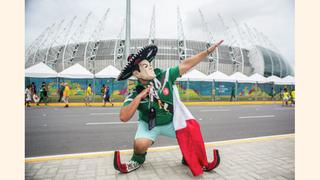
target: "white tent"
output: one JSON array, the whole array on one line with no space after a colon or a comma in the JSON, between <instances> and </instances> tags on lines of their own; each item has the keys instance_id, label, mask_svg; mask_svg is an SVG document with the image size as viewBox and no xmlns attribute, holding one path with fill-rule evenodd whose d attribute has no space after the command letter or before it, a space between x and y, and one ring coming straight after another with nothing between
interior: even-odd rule
<instances>
[{"instance_id":1,"label":"white tent","mask_svg":"<svg viewBox=\"0 0 320 180\"><path fill-rule=\"evenodd\" d=\"M267 79L263 76L260 74L256 73L254 74L250 76L249 75L249 79L255 82L260 83L266 83L267 81Z\"/></svg>"},{"instance_id":2,"label":"white tent","mask_svg":"<svg viewBox=\"0 0 320 180\"><path fill-rule=\"evenodd\" d=\"M236 81L232 79L227 75L219 71L217 71L209 75L208 76L209 79L219 82L234 82Z\"/></svg>"},{"instance_id":3,"label":"white tent","mask_svg":"<svg viewBox=\"0 0 320 180\"><path fill-rule=\"evenodd\" d=\"M106 67L97 73L95 75L96 78L117 78L120 73L120 71L118 69L111 65L110 65Z\"/></svg>"},{"instance_id":4,"label":"white tent","mask_svg":"<svg viewBox=\"0 0 320 180\"><path fill-rule=\"evenodd\" d=\"M187 80L192 81L212 81L212 79L208 78L205 74L195 69L194 69L190 71L185 74L181 77L176 80L181 81L189 81Z\"/></svg>"},{"instance_id":5,"label":"white tent","mask_svg":"<svg viewBox=\"0 0 320 180\"><path fill-rule=\"evenodd\" d=\"M256 83L250 79L249 78L249 77L240 72L237 72L233 74L230 76L231 79L240 83Z\"/></svg>"},{"instance_id":6,"label":"white tent","mask_svg":"<svg viewBox=\"0 0 320 180\"><path fill-rule=\"evenodd\" d=\"M59 77L66 78L83 79L88 78L92 78L95 76L85 68L79 64L78 63L73 65L59 73Z\"/></svg>"},{"instance_id":7,"label":"white tent","mask_svg":"<svg viewBox=\"0 0 320 180\"><path fill-rule=\"evenodd\" d=\"M285 77L281 79L281 84L290 85L294 85L295 84L295 80L293 76L288 75L288 76Z\"/></svg>"},{"instance_id":8,"label":"white tent","mask_svg":"<svg viewBox=\"0 0 320 180\"><path fill-rule=\"evenodd\" d=\"M54 77L54 78L58 76L58 73L52 69L47 65L42 62L39 63L30 67L26 69L25 70L25 77L43 78L47 78Z\"/></svg>"},{"instance_id":9,"label":"white tent","mask_svg":"<svg viewBox=\"0 0 320 180\"><path fill-rule=\"evenodd\" d=\"M266 77L267 81L268 82L273 82L275 84L282 84L282 79L276 76L272 75L273 76L269 76L267 79Z\"/></svg>"}]
</instances>

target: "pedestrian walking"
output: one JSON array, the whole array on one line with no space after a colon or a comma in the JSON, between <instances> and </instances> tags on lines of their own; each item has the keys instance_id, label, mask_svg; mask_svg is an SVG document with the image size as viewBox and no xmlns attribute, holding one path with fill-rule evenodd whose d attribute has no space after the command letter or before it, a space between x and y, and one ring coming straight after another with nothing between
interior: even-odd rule
<instances>
[{"instance_id":1,"label":"pedestrian walking","mask_svg":"<svg viewBox=\"0 0 320 180\"><path fill-rule=\"evenodd\" d=\"M113 106L115 105L111 102L110 97L110 91L109 86L106 86L104 92L104 106L103 104L104 108L106 106L106 102L108 102Z\"/></svg>"},{"instance_id":2,"label":"pedestrian walking","mask_svg":"<svg viewBox=\"0 0 320 180\"><path fill-rule=\"evenodd\" d=\"M65 90L64 82L61 82L60 85L59 93L59 97L58 102L61 102L63 96L64 88Z\"/></svg>"},{"instance_id":3,"label":"pedestrian walking","mask_svg":"<svg viewBox=\"0 0 320 180\"><path fill-rule=\"evenodd\" d=\"M283 93L282 106L288 106L288 102L290 97L290 95L287 89L288 88L284 88Z\"/></svg>"},{"instance_id":4,"label":"pedestrian walking","mask_svg":"<svg viewBox=\"0 0 320 180\"><path fill-rule=\"evenodd\" d=\"M65 88L64 89L63 94L63 98L62 99L65 104L64 108L65 106L66 108L70 106L68 105L69 103L70 89L68 83L64 83Z\"/></svg>"},{"instance_id":5,"label":"pedestrian walking","mask_svg":"<svg viewBox=\"0 0 320 180\"><path fill-rule=\"evenodd\" d=\"M290 94L291 105L294 106L295 106L295 89L293 88Z\"/></svg>"},{"instance_id":6,"label":"pedestrian walking","mask_svg":"<svg viewBox=\"0 0 320 180\"><path fill-rule=\"evenodd\" d=\"M271 88L271 100L274 100L275 92L273 85Z\"/></svg>"},{"instance_id":7,"label":"pedestrian walking","mask_svg":"<svg viewBox=\"0 0 320 180\"><path fill-rule=\"evenodd\" d=\"M31 104L32 98L31 99L32 96L32 91L31 93L32 89L32 86L30 85L28 85L25 91L25 106L30 107L30 102Z\"/></svg>"},{"instance_id":8,"label":"pedestrian walking","mask_svg":"<svg viewBox=\"0 0 320 180\"><path fill-rule=\"evenodd\" d=\"M106 84L103 84L100 90L102 100L103 104L104 102L105 89L106 91L105 87L106 88L105 85Z\"/></svg>"},{"instance_id":9,"label":"pedestrian walking","mask_svg":"<svg viewBox=\"0 0 320 180\"><path fill-rule=\"evenodd\" d=\"M91 84L89 84L86 90L85 105L87 106L91 106L91 104L90 104L92 101L93 94Z\"/></svg>"},{"instance_id":10,"label":"pedestrian walking","mask_svg":"<svg viewBox=\"0 0 320 180\"><path fill-rule=\"evenodd\" d=\"M40 103L43 102L44 102L44 103L47 107L48 99L48 94L47 90L46 85L47 84L43 83L41 88L40 91L40 99L38 103L37 102L38 107Z\"/></svg>"},{"instance_id":11,"label":"pedestrian walking","mask_svg":"<svg viewBox=\"0 0 320 180\"><path fill-rule=\"evenodd\" d=\"M230 97L230 101L234 101L236 97L235 96L235 87L233 84Z\"/></svg>"},{"instance_id":12,"label":"pedestrian walking","mask_svg":"<svg viewBox=\"0 0 320 180\"><path fill-rule=\"evenodd\" d=\"M32 98L33 102L37 103L39 100L38 95L37 97L37 92L35 83L33 81L31 84L31 90Z\"/></svg>"}]
</instances>

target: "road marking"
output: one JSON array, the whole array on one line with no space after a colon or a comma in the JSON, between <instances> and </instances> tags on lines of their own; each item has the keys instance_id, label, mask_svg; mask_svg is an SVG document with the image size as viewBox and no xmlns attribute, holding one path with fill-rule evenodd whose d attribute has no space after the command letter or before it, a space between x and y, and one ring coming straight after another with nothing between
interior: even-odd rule
<instances>
[{"instance_id":1,"label":"road marking","mask_svg":"<svg viewBox=\"0 0 320 180\"><path fill-rule=\"evenodd\" d=\"M268 118L275 117L275 115L265 115L263 116L249 116L237 117L240 119L244 119L257 118Z\"/></svg>"},{"instance_id":2,"label":"road marking","mask_svg":"<svg viewBox=\"0 0 320 180\"><path fill-rule=\"evenodd\" d=\"M131 124L139 122L137 121L131 121L129 122L98 122L86 123L86 125L107 125L122 124Z\"/></svg>"},{"instance_id":3,"label":"road marking","mask_svg":"<svg viewBox=\"0 0 320 180\"><path fill-rule=\"evenodd\" d=\"M210 109L206 110L200 110L200 112L217 112L222 111L220 112L231 111L228 109Z\"/></svg>"},{"instance_id":4,"label":"road marking","mask_svg":"<svg viewBox=\"0 0 320 180\"><path fill-rule=\"evenodd\" d=\"M65 154L49 156L45 156L33 157L25 158L25 163L32 163L48 161L57 160L71 159L80 158L92 158L101 157L112 156L114 155L114 151L102 151L98 152L90 152L86 153L70 154ZM205 147L214 147L228 145L233 144L248 143L266 141L277 140L293 138L295 137L295 134L281 134L283 135L278 135L266 136L250 138L242 139L238 139L222 141L211 142L205 143ZM179 149L179 145L173 145L171 146L156 147L150 148L149 147L148 152L157 152L175 150ZM125 150L121 150L121 154L126 155L132 154L133 150L131 149L127 149Z\"/></svg>"},{"instance_id":5,"label":"road marking","mask_svg":"<svg viewBox=\"0 0 320 180\"><path fill-rule=\"evenodd\" d=\"M120 113L90 113L90 115L118 115Z\"/></svg>"}]
</instances>

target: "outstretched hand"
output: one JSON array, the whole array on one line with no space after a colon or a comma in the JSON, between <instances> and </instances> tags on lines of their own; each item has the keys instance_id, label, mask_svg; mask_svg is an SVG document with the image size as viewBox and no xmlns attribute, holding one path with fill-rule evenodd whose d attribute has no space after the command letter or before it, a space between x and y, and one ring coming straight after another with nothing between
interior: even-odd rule
<instances>
[{"instance_id":1,"label":"outstretched hand","mask_svg":"<svg viewBox=\"0 0 320 180\"><path fill-rule=\"evenodd\" d=\"M216 43L209 47L207 51L208 51L208 54L212 53L218 46L224 42L224 40L221 40L217 43Z\"/></svg>"}]
</instances>

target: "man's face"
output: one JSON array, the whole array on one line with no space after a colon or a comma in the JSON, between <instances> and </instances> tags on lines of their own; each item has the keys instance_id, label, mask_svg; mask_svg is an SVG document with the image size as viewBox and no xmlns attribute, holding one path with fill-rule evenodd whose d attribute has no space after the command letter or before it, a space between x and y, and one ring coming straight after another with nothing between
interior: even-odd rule
<instances>
[{"instance_id":1,"label":"man's face","mask_svg":"<svg viewBox=\"0 0 320 180\"><path fill-rule=\"evenodd\" d=\"M148 60L142 60L139 64L140 72L138 71L134 71L133 74L136 78L146 80L151 80L155 78L156 76L154 72L154 70L152 66Z\"/></svg>"}]
</instances>

